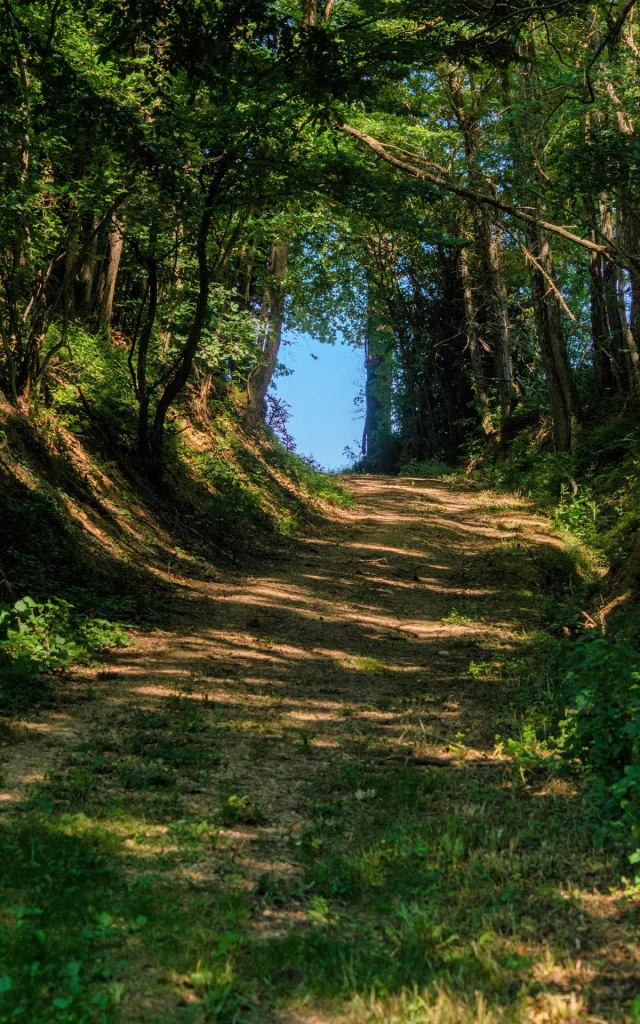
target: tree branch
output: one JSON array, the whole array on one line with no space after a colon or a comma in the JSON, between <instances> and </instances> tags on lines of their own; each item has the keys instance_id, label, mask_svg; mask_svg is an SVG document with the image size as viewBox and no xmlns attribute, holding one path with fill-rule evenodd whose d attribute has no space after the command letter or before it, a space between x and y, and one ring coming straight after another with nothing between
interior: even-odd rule
<instances>
[{"instance_id":1,"label":"tree branch","mask_svg":"<svg viewBox=\"0 0 640 1024\"><path fill-rule=\"evenodd\" d=\"M338 126L340 130L361 141L382 159L416 178L438 186L472 203L488 205L522 221L540 227L581 247L598 253L620 264L620 254L610 245L602 245L580 236L559 225L544 221L532 215L519 210L496 198L456 184L436 174L414 166L388 152L384 145L374 138L345 123Z\"/></svg>"}]
</instances>

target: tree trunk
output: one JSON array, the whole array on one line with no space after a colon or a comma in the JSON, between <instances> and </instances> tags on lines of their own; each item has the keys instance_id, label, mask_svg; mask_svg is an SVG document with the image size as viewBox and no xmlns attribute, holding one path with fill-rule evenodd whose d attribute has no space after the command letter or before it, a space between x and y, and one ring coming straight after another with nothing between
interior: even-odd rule
<instances>
[{"instance_id":1,"label":"tree trunk","mask_svg":"<svg viewBox=\"0 0 640 1024\"><path fill-rule=\"evenodd\" d=\"M245 423L249 429L256 429L259 423L264 420L266 397L276 365L280 347L283 327L286 295L284 284L289 248L289 241L271 245L269 264L270 276L266 286L263 306L266 320L260 360L250 373L248 381L248 399L245 417Z\"/></svg>"},{"instance_id":2,"label":"tree trunk","mask_svg":"<svg viewBox=\"0 0 640 1024\"><path fill-rule=\"evenodd\" d=\"M632 274L630 282L631 293L630 316L630 322L632 334L635 344L636 351L640 351L640 277Z\"/></svg>"},{"instance_id":3,"label":"tree trunk","mask_svg":"<svg viewBox=\"0 0 640 1024\"><path fill-rule=\"evenodd\" d=\"M221 184L234 157L229 154L219 161L216 172L209 185L199 226L196 248L198 271L198 291L194 316L174 373L165 386L157 405L149 438L149 453L147 467L158 483L162 479L164 429L168 410L188 381L206 322L208 308L211 273L208 263L207 248L216 201Z\"/></svg>"},{"instance_id":4,"label":"tree trunk","mask_svg":"<svg viewBox=\"0 0 640 1024\"><path fill-rule=\"evenodd\" d=\"M111 219L108 237L107 253L98 301L97 316L97 323L99 328L104 328L109 336L111 325L111 320L115 290L124 241L124 218L118 216L114 213Z\"/></svg>"},{"instance_id":5,"label":"tree trunk","mask_svg":"<svg viewBox=\"0 0 640 1024\"><path fill-rule=\"evenodd\" d=\"M98 217L93 213L88 225L90 235L85 247L78 275L76 290L76 311L81 318L86 319L90 316L92 307L94 279L96 267L97 251Z\"/></svg>"},{"instance_id":6,"label":"tree trunk","mask_svg":"<svg viewBox=\"0 0 640 1024\"><path fill-rule=\"evenodd\" d=\"M526 224L525 235L532 258L529 262L532 304L534 308L541 359L546 382L556 447L561 451L570 452L574 445L580 428L580 406L563 330L561 308L552 284L555 279L554 267L548 232L541 222L544 211L540 207L539 198L532 189L531 204L535 212L537 224ZM545 148L545 125L540 115L525 114L521 123L511 129L516 165L523 181L531 181L534 185L545 175L541 164ZM523 54L527 59L520 73L520 101L534 110L540 89L540 84L534 37L531 33L523 45Z\"/></svg>"},{"instance_id":7,"label":"tree trunk","mask_svg":"<svg viewBox=\"0 0 640 1024\"><path fill-rule=\"evenodd\" d=\"M631 384L630 366L620 313L618 291L618 280L617 267L610 261L605 261L603 269L603 279L606 316L614 365L617 387L622 394L629 394ZM609 241L613 241L614 233L612 212L606 195L602 194L599 199L600 215L600 227L602 235Z\"/></svg>"},{"instance_id":8,"label":"tree trunk","mask_svg":"<svg viewBox=\"0 0 640 1024\"><path fill-rule=\"evenodd\" d=\"M507 294L499 237L492 224L487 209L479 204L471 204L475 241L483 279L481 284L486 315L485 322L494 362L494 374L497 384L503 418L508 417L511 411L513 399L512 369L510 347L510 329L508 313ZM479 121L482 111L482 99L475 87L472 78L465 92L458 70L450 70L447 81L450 101L464 139L465 153L470 182L476 188L485 184L485 176L477 162L477 153L479 138Z\"/></svg>"},{"instance_id":9,"label":"tree trunk","mask_svg":"<svg viewBox=\"0 0 640 1024\"><path fill-rule=\"evenodd\" d=\"M580 421L579 401L566 346L561 317L561 308L555 295L548 287L548 280L553 280L554 272L553 261L547 233L542 229L528 229L528 244L541 269L531 262L530 267L531 291L543 368L546 380L556 445L559 450L567 452L572 449L578 436Z\"/></svg>"},{"instance_id":10,"label":"tree trunk","mask_svg":"<svg viewBox=\"0 0 640 1024\"><path fill-rule=\"evenodd\" d=\"M466 339L471 361L475 399L483 431L488 436L494 432L481 347L479 339L471 275L469 267L468 248L460 249L459 258L459 268L464 300Z\"/></svg>"},{"instance_id":11,"label":"tree trunk","mask_svg":"<svg viewBox=\"0 0 640 1024\"><path fill-rule=\"evenodd\" d=\"M362 453L374 466L379 456L382 442L391 432L391 371L388 344L379 329L381 325L375 310L375 303L370 284L368 290L365 350L365 369L366 373L365 396L365 418L362 441Z\"/></svg>"},{"instance_id":12,"label":"tree trunk","mask_svg":"<svg viewBox=\"0 0 640 1024\"><path fill-rule=\"evenodd\" d=\"M486 319L485 323L493 359L494 373L500 398L500 405L503 418L507 418L511 411L513 396L512 374L506 288L498 239L485 211L477 207L474 211L474 230L478 254L480 258Z\"/></svg>"},{"instance_id":13,"label":"tree trunk","mask_svg":"<svg viewBox=\"0 0 640 1024\"><path fill-rule=\"evenodd\" d=\"M591 327L593 350L593 358L595 381L599 395L603 396L611 393L614 388L614 380L610 356L602 259L599 254L592 252L589 259Z\"/></svg>"},{"instance_id":14,"label":"tree trunk","mask_svg":"<svg viewBox=\"0 0 640 1024\"><path fill-rule=\"evenodd\" d=\"M640 393L640 361L639 340L634 329L634 307L633 290L631 294L631 302L630 317L627 311L627 274L622 268L616 268L616 285L619 315L624 346L624 356L628 372L629 384L629 393L634 397L638 397ZM616 240L619 245L628 248L630 252L636 245L632 210L627 207L620 206L617 211L617 221Z\"/></svg>"},{"instance_id":15,"label":"tree trunk","mask_svg":"<svg viewBox=\"0 0 640 1024\"><path fill-rule=\"evenodd\" d=\"M151 392L147 376L148 353L157 314L158 296L158 284L157 261L153 252L148 261L148 306L146 319L138 341L137 362L135 376L136 390L139 407L138 414L138 452L143 463L147 462L149 457L149 412L151 397Z\"/></svg>"},{"instance_id":16,"label":"tree trunk","mask_svg":"<svg viewBox=\"0 0 640 1024\"><path fill-rule=\"evenodd\" d=\"M303 0L303 11L302 15L301 26L305 28L315 26L317 19L317 14L318 0Z\"/></svg>"}]
</instances>

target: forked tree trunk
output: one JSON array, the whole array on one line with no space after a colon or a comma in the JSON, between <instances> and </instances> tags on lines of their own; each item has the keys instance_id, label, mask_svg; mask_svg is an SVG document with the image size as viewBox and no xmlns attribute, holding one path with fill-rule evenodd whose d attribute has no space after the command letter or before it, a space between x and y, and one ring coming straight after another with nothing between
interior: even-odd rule
<instances>
[{"instance_id":1,"label":"forked tree trunk","mask_svg":"<svg viewBox=\"0 0 640 1024\"><path fill-rule=\"evenodd\" d=\"M323 25L327 23L333 11L335 0L320 0L320 5L318 0L303 0L303 10L301 22L301 27L305 28L312 27L319 23Z\"/></svg>"}]
</instances>

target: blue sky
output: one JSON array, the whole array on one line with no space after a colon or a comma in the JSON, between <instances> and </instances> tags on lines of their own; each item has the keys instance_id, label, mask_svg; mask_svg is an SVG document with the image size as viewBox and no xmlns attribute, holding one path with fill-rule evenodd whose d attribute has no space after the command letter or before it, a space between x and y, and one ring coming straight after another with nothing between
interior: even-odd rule
<instances>
[{"instance_id":1,"label":"blue sky","mask_svg":"<svg viewBox=\"0 0 640 1024\"><path fill-rule=\"evenodd\" d=\"M346 444L354 448L354 440L361 438L363 423L352 402L364 384L363 351L337 342L333 345L318 343L307 335L289 335L292 343L281 347L280 361L294 371L290 376L278 378L276 382L278 396L291 405L291 418L287 427L295 439L300 454L313 455L326 469L335 469L346 463L343 451Z\"/></svg>"}]
</instances>

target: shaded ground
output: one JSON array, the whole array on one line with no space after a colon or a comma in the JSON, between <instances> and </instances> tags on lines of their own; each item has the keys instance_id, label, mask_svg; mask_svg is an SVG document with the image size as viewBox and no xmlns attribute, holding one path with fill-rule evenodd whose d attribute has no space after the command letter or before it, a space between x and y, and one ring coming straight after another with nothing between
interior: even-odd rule
<instances>
[{"instance_id":1,"label":"shaded ground","mask_svg":"<svg viewBox=\"0 0 640 1024\"><path fill-rule=\"evenodd\" d=\"M220 581L167 577L180 584L172 621L94 670L76 674L58 710L7 730L2 767L6 897L2 914L6 967L0 967L0 1020L69 1021L323 1022L612 1021L638 1020L638 889L620 881L620 867L596 844L570 780L516 770L495 736L514 727L518 649L537 625L541 596L565 582L573 564L545 524L506 498L453 489L433 480L349 478L359 504L272 560L258 576L229 575Z\"/></svg>"}]
</instances>

